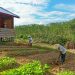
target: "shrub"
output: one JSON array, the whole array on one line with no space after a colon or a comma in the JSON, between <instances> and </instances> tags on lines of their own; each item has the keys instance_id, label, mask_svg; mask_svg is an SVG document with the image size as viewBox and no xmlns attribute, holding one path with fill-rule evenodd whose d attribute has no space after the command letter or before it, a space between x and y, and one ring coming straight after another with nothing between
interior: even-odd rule
<instances>
[{"instance_id":1,"label":"shrub","mask_svg":"<svg viewBox=\"0 0 75 75\"><path fill-rule=\"evenodd\" d=\"M6 57L2 57L4 58L0 58L0 71L10 68L15 67L16 63L16 60L14 58Z\"/></svg>"},{"instance_id":2,"label":"shrub","mask_svg":"<svg viewBox=\"0 0 75 75\"><path fill-rule=\"evenodd\" d=\"M47 65L43 66L41 64L39 61L33 61L32 63L28 63L22 66L17 69L10 69L12 70L2 72L1 75L44 75L45 73L45 71L46 73L49 67Z\"/></svg>"}]
</instances>

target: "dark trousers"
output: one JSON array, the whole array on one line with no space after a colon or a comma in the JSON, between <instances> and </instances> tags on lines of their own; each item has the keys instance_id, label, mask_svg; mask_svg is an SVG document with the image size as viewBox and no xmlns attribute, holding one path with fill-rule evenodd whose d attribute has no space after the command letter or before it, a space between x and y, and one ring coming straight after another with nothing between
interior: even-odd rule
<instances>
[{"instance_id":1,"label":"dark trousers","mask_svg":"<svg viewBox=\"0 0 75 75\"><path fill-rule=\"evenodd\" d=\"M66 54L67 53L63 54L60 55L62 65L65 61Z\"/></svg>"},{"instance_id":2,"label":"dark trousers","mask_svg":"<svg viewBox=\"0 0 75 75\"><path fill-rule=\"evenodd\" d=\"M32 43L29 43L29 46L32 46Z\"/></svg>"}]
</instances>

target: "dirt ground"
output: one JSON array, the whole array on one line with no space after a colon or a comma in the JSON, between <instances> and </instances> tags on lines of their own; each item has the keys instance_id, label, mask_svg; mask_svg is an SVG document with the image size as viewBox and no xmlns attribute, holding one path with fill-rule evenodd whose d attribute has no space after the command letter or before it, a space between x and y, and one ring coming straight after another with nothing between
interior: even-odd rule
<instances>
[{"instance_id":1,"label":"dirt ground","mask_svg":"<svg viewBox=\"0 0 75 75\"><path fill-rule=\"evenodd\" d=\"M71 53L67 53L66 60L66 62L62 65L54 63L54 61L56 61L58 57L58 52L50 51L52 52L42 54L30 55L26 57L22 56L18 57L16 57L16 60L20 63L24 64L24 63L28 62L33 59L34 60L40 60L42 63L43 64L47 63L51 65L52 65L52 67L50 71L51 73L55 75L56 73L61 71L66 70L75 71L75 53L74 55L75 50L69 50L71 51L67 51Z\"/></svg>"},{"instance_id":2,"label":"dirt ground","mask_svg":"<svg viewBox=\"0 0 75 75\"><path fill-rule=\"evenodd\" d=\"M60 71L67 70L75 71L75 50L68 50L67 56L66 57L66 61L63 65L57 64L56 64L53 62L57 60L59 54L57 53L59 52L53 51L49 51L51 52L41 54L37 54L25 56L15 56L15 60L16 59L18 63L23 64L24 64L31 61L32 60L40 60L42 64L46 64L45 63L52 65L52 69L51 67L50 72L53 74L51 75L56 75L56 73ZM0 57L6 56L4 55L7 54L3 51L0 52Z\"/></svg>"}]
</instances>

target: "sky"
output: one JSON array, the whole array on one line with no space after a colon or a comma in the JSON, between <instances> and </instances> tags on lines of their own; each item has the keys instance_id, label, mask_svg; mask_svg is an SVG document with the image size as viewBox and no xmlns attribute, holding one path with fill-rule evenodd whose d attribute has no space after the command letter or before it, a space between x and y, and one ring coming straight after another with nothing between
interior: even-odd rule
<instances>
[{"instance_id":1,"label":"sky","mask_svg":"<svg viewBox=\"0 0 75 75\"><path fill-rule=\"evenodd\" d=\"M16 25L20 25L35 24L46 24L54 22L58 22L67 21L75 18L75 0L0 0L0 7L2 7L18 15L19 16L21 17L19 19L15 18L14 20L14 24Z\"/></svg>"}]
</instances>

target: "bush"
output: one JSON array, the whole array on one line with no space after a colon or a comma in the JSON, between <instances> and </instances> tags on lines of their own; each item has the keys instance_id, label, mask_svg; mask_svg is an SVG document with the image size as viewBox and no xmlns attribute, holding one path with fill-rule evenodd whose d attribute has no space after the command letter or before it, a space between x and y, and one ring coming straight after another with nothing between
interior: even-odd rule
<instances>
[{"instance_id":1,"label":"bush","mask_svg":"<svg viewBox=\"0 0 75 75\"><path fill-rule=\"evenodd\" d=\"M0 58L0 71L4 70L9 69L16 66L16 64L17 64L15 59L14 58L6 57L2 57L4 58Z\"/></svg>"},{"instance_id":2,"label":"bush","mask_svg":"<svg viewBox=\"0 0 75 75\"><path fill-rule=\"evenodd\" d=\"M28 63L22 66L17 69L14 69L7 71L2 72L1 75L44 75L45 73L45 71L46 73L49 67L45 64L43 67L39 61L33 61L32 63Z\"/></svg>"}]
</instances>

